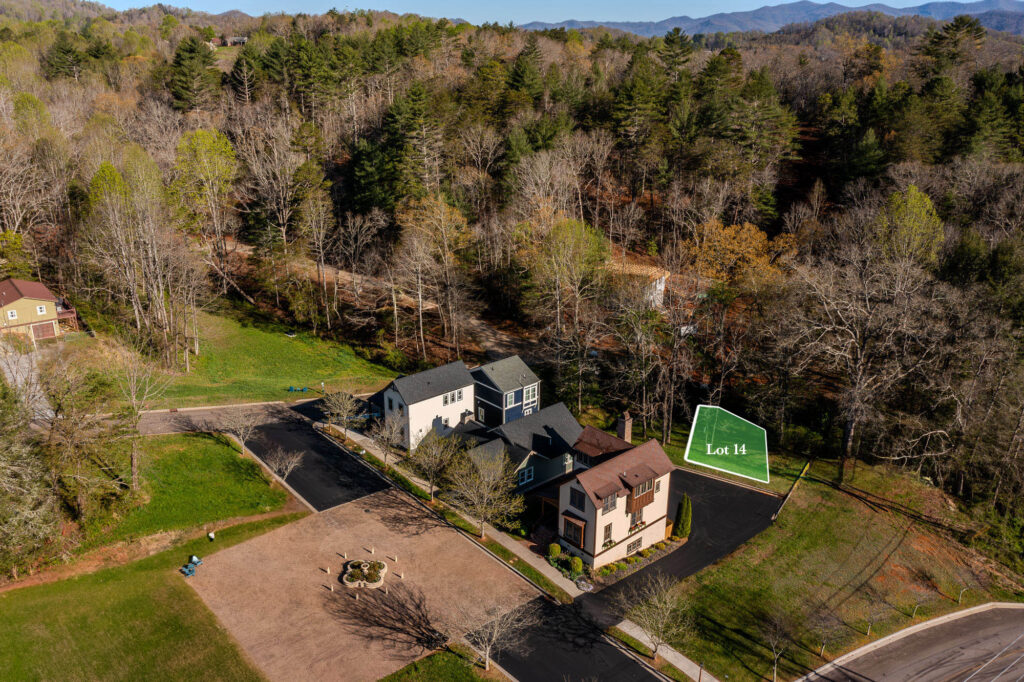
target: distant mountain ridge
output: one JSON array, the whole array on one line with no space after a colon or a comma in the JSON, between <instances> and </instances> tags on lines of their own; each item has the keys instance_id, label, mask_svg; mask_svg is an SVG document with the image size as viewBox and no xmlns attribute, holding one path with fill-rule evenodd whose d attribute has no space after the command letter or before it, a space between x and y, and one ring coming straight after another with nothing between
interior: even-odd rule
<instances>
[{"instance_id":1,"label":"distant mountain ridge","mask_svg":"<svg viewBox=\"0 0 1024 682\"><path fill-rule=\"evenodd\" d=\"M604 27L618 29L646 37L661 35L677 27L686 34L754 31L773 32L788 24L810 22L849 12L872 11L892 16L918 15L939 20L947 20L961 14L975 15L986 27L1020 34L1024 29L1024 0L980 0L976 2L932 2L913 7L895 8L881 3L852 7L833 3L817 3L806 0L799 1L747 11L721 13L699 18L679 16L655 22L612 21L608 22L569 20L555 23L531 22L520 26L526 30L539 30L554 28L591 28Z\"/></svg>"}]
</instances>

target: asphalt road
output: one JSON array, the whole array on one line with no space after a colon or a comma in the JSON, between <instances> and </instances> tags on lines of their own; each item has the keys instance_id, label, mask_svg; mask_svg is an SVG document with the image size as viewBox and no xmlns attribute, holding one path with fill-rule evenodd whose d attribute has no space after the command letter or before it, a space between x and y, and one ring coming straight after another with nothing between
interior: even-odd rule
<instances>
[{"instance_id":1,"label":"asphalt road","mask_svg":"<svg viewBox=\"0 0 1024 682\"><path fill-rule=\"evenodd\" d=\"M609 641L589 620L581 616L575 606L553 604L543 598L538 598L535 603L539 616L539 623L520 633L521 649L501 652L495 658L499 665L521 682L543 681L564 682L628 682L639 680L657 679L650 671Z\"/></svg>"},{"instance_id":2,"label":"asphalt road","mask_svg":"<svg viewBox=\"0 0 1024 682\"><path fill-rule=\"evenodd\" d=\"M263 421L247 444L249 450L265 462L268 454L276 448L306 453L303 462L287 477L286 482L318 512L386 489L389 485L366 467L315 432L304 418L294 410L280 405L268 405L244 409L258 411ZM198 431L216 428L220 416L232 408L210 408L212 409L173 413L153 413L145 414L139 429L144 433L161 433Z\"/></svg>"},{"instance_id":3,"label":"asphalt road","mask_svg":"<svg viewBox=\"0 0 1024 682\"><path fill-rule=\"evenodd\" d=\"M919 631L855 658L839 668L809 675L805 678L810 681L849 682L903 682L909 680L921 682L1017 682L1024 679L1024 609L999 608L966 616Z\"/></svg>"}]
</instances>

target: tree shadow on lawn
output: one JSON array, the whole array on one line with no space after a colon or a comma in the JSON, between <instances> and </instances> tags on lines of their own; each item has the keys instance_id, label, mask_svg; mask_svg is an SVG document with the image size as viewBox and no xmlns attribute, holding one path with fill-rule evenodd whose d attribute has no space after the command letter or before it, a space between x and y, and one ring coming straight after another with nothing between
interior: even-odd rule
<instances>
[{"instance_id":1,"label":"tree shadow on lawn","mask_svg":"<svg viewBox=\"0 0 1024 682\"><path fill-rule=\"evenodd\" d=\"M414 503L395 491L390 491L385 495L376 496L372 498L372 512L376 514L384 525L389 529L405 536L418 536L438 528L448 527L446 523L435 515L424 510Z\"/></svg>"},{"instance_id":2,"label":"tree shadow on lawn","mask_svg":"<svg viewBox=\"0 0 1024 682\"><path fill-rule=\"evenodd\" d=\"M390 648L416 651L420 653L443 649L450 639L439 619L429 608L422 590L404 583L387 583L387 594L383 589L347 588L343 586L338 590L325 594L324 604L327 612L345 625L348 631L369 641L382 642Z\"/></svg>"}]
</instances>

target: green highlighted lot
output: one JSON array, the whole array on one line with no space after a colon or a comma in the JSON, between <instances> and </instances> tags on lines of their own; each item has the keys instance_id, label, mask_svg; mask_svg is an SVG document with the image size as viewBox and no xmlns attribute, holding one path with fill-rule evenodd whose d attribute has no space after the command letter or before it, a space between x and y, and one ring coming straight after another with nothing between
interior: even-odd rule
<instances>
[{"instance_id":1,"label":"green highlighted lot","mask_svg":"<svg viewBox=\"0 0 1024 682\"><path fill-rule=\"evenodd\" d=\"M685 461L764 483L770 483L766 430L720 407L700 405L697 409L686 450Z\"/></svg>"}]
</instances>

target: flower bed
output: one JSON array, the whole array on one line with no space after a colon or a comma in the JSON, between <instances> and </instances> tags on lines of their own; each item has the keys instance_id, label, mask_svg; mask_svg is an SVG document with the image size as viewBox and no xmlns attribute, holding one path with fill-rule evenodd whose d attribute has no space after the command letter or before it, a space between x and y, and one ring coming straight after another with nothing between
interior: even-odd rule
<instances>
[{"instance_id":1,"label":"flower bed","mask_svg":"<svg viewBox=\"0 0 1024 682\"><path fill-rule=\"evenodd\" d=\"M650 563L654 562L682 546L686 543L686 539L667 539L657 543L651 547L629 556L619 561L601 567L594 572L597 584L601 587L605 587L614 583Z\"/></svg>"},{"instance_id":2,"label":"flower bed","mask_svg":"<svg viewBox=\"0 0 1024 682\"><path fill-rule=\"evenodd\" d=\"M353 560L347 563L341 579L343 584L347 587L376 589L383 585L383 580L387 570L387 564L382 561Z\"/></svg>"}]
</instances>

